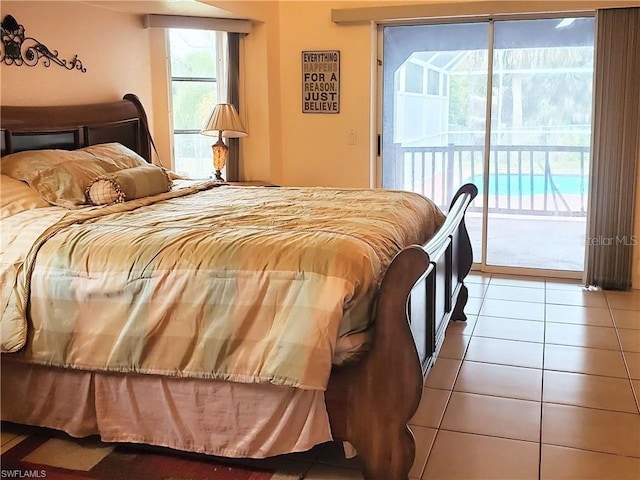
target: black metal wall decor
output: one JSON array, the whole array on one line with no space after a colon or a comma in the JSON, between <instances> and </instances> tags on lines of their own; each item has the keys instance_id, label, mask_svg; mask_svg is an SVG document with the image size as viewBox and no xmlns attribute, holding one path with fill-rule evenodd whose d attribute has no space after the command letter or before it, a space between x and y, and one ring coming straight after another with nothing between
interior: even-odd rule
<instances>
[{"instance_id":1,"label":"black metal wall decor","mask_svg":"<svg viewBox=\"0 0 640 480\"><path fill-rule=\"evenodd\" d=\"M44 66L49 67L52 61L56 64L70 70L75 69L85 73L86 69L76 55L69 61L58 58L59 54L57 50L51 51L48 47L32 37L26 37L25 34L24 26L18 23L14 17L10 15L6 15L1 23L0 62L8 65L25 66L36 66L42 59Z\"/></svg>"}]
</instances>

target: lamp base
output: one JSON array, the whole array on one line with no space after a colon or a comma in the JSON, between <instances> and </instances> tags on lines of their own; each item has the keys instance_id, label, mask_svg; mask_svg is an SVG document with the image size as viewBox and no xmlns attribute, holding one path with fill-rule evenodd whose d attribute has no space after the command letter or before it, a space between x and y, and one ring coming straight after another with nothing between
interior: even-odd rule
<instances>
[{"instance_id":1,"label":"lamp base","mask_svg":"<svg viewBox=\"0 0 640 480\"><path fill-rule=\"evenodd\" d=\"M213 161L213 165L215 172L215 180L221 182L225 181L224 180L221 175L221 171L225 166L227 161L228 153L228 147L224 143L222 139L222 129L219 133L218 141L212 145Z\"/></svg>"}]
</instances>

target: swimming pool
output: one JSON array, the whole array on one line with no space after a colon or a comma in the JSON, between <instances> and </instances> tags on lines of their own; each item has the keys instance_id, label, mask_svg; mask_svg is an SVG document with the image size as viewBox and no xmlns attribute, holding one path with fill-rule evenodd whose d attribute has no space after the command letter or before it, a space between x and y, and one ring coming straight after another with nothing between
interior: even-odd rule
<instances>
[{"instance_id":1,"label":"swimming pool","mask_svg":"<svg viewBox=\"0 0 640 480\"><path fill-rule=\"evenodd\" d=\"M507 195L508 192L512 195L543 195L545 192L545 175L532 175L524 174L520 176L514 175L500 174L498 175L492 174L489 180L489 195ZM565 195L574 195L587 194L588 190L588 177L577 175L553 175L552 180L559 193ZM478 188L479 194L483 194L484 184L482 175L476 175L468 178L467 182L473 182ZM554 191L552 187L551 182L547 182L547 193L551 193Z\"/></svg>"}]
</instances>

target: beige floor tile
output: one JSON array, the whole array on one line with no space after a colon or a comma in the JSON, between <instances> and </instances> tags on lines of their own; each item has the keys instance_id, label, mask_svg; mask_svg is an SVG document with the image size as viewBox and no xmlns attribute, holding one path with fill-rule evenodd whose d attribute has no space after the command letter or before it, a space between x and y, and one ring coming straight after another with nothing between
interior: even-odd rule
<instances>
[{"instance_id":1,"label":"beige floor tile","mask_svg":"<svg viewBox=\"0 0 640 480\"><path fill-rule=\"evenodd\" d=\"M605 295L607 299L610 309L633 310L640 311L640 290L634 290L625 292L613 291L605 291Z\"/></svg>"},{"instance_id":2,"label":"beige floor tile","mask_svg":"<svg viewBox=\"0 0 640 480\"><path fill-rule=\"evenodd\" d=\"M543 402L564 404L631 413L638 413L637 408L629 380L627 379L551 371L545 371L543 375Z\"/></svg>"},{"instance_id":3,"label":"beige floor tile","mask_svg":"<svg viewBox=\"0 0 640 480\"><path fill-rule=\"evenodd\" d=\"M630 352L622 352L629 372L629 376L631 379L640 380L640 353Z\"/></svg>"},{"instance_id":4,"label":"beige floor tile","mask_svg":"<svg viewBox=\"0 0 640 480\"><path fill-rule=\"evenodd\" d=\"M617 328L632 329L640 330L640 312L632 310L624 310L612 309L611 312L613 316L615 325Z\"/></svg>"},{"instance_id":5,"label":"beige floor tile","mask_svg":"<svg viewBox=\"0 0 640 480\"><path fill-rule=\"evenodd\" d=\"M640 380L631 380L635 394L637 404L640 408Z\"/></svg>"},{"instance_id":6,"label":"beige floor tile","mask_svg":"<svg viewBox=\"0 0 640 480\"><path fill-rule=\"evenodd\" d=\"M542 394L542 370L466 361L462 365L454 389L456 391L527 400L540 401Z\"/></svg>"},{"instance_id":7,"label":"beige floor tile","mask_svg":"<svg viewBox=\"0 0 640 480\"><path fill-rule=\"evenodd\" d=\"M479 337L473 337L468 347L465 359L471 361L532 368L542 368L543 364L543 344L537 343Z\"/></svg>"},{"instance_id":8,"label":"beige floor tile","mask_svg":"<svg viewBox=\"0 0 640 480\"><path fill-rule=\"evenodd\" d=\"M448 401L451 394L451 390L443 390L428 388L424 388L420 404L415 414L409 422L409 424L427 427L438 428L442 419Z\"/></svg>"},{"instance_id":9,"label":"beige floor tile","mask_svg":"<svg viewBox=\"0 0 640 480\"><path fill-rule=\"evenodd\" d=\"M579 325L563 323L546 322L545 331L545 342L548 344L554 344L576 346L614 350L619 350L620 346L615 329L606 327L601 327L586 325Z\"/></svg>"},{"instance_id":10,"label":"beige floor tile","mask_svg":"<svg viewBox=\"0 0 640 480\"><path fill-rule=\"evenodd\" d=\"M543 277L527 276L511 275L493 274L491 277L490 285L497 285L512 286L534 288L545 289L545 280Z\"/></svg>"},{"instance_id":11,"label":"beige floor tile","mask_svg":"<svg viewBox=\"0 0 640 480\"><path fill-rule=\"evenodd\" d=\"M440 429L521 440L540 442L540 424L541 406L540 402L513 399L457 392L453 392L445 413Z\"/></svg>"},{"instance_id":12,"label":"beige floor tile","mask_svg":"<svg viewBox=\"0 0 640 480\"><path fill-rule=\"evenodd\" d=\"M51 438L46 442L22 459L27 462L30 462L76 470L88 471L110 453L115 447L106 445L98 441L87 440L77 441L73 441L55 438Z\"/></svg>"},{"instance_id":13,"label":"beige floor tile","mask_svg":"<svg viewBox=\"0 0 640 480\"><path fill-rule=\"evenodd\" d=\"M428 373L424 385L425 387L438 389L451 390L455 381L461 362L460 360L443 358L438 358L434 365Z\"/></svg>"},{"instance_id":14,"label":"beige floor tile","mask_svg":"<svg viewBox=\"0 0 640 480\"><path fill-rule=\"evenodd\" d=\"M580 291L584 290L584 285L580 284L580 280L574 279L547 278L545 282L545 286L546 290L561 290L576 291Z\"/></svg>"},{"instance_id":15,"label":"beige floor tile","mask_svg":"<svg viewBox=\"0 0 640 480\"><path fill-rule=\"evenodd\" d=\"M361 480L364 478L362 474L359 470L340 467L326 464L316 463L311 468L305 476L305 480Z\"/></svg>"},{"instance_id":16,"label":"beige floor tile","mask_svg":"<svg viewBox=\"0 0 640 480\"><path fill-rule=\"evenodd\" d=\"M451 321L447 327L446 334L448 335L452 334L467 335L471 335L474 330L478 317L477 315L471 315L467 314L467 321Z\"/></svg>"},{"instance_id":17,"label":"beige floor tile","mask_svg":"<svg viewBox=\"0 0 640 480\"><path fill-rule=\"evenodd\" d=\"M622 378L627 378L627 374L622 355L620 351L598 349L558 345L545 345L544 362L544 366L545 370L549 370L588 374Z\"/></svg>"},{"instance_id":18,"label":"beige floor tile","mask_svg":"<svg viewBox=\"0 0 640 480\"><path fill-rule=\"evenodd\" d=\"M535 288L494 284L490 284L485 294L485 298L490 299L495 299L517 301L521 301L541 303L545 303L545 291L541 288Z\"/></svg>"},{"instance_id":19,"label":"beige floor tile","mask_svg":"<svg viewBox=\"0 0 640 480\"><path fill-rule=\"evenodd\" d=\"M538 443L499 438L440 430L437 435L422 479L450 479L454 480L495 479L515 480L520 479L538 479L539 451Z\"/></svg>"},{"instance_id":20,"label":"beige floor tile","mask_svg":"<svg viewBox=\"0 0 640 480\"><path fill-rule=\"evenodd\" d=\"M508 340L514 340L540 343L544 342L544 323L539 321L523 320L495 317L479 316L473 334L474 337L481 337L496 338Z\"/></svg>"},{"instance_id":21,"label":"beige floor tile","mask_svg":"<svg viewBox=\"0 0 640 480\"><path fill-rule=\"evenodd\" d=\"M465 283L471 283L488 285L491 279L491 275L486 273L471 271L465 279Z\"/></svg>"},{"instance_id":22,"label":"beige floor tile","mask_svg":"<svg viewBox=\"0 0 640 480\"><path fill-rule=\"evenodd\" d=\"M637 480L640 476L640 459L608 454L575 449L550 445L542 445L541 480L601 480L605 479L626 480Z\"/></svg>"},{"instance_id":23,"label":"beige floor tile","mask_svg":"<svg viewBox=\"0 0 640 480\"><path fill-rule=\"evenodd\" d=\"M609 308L604 294L602 291L574 290L557 290L547 289L546 294L546 304L552 304L571 305L588 307Z\"/></svg>"},{"instance_id":24,"label":"beige floor tile","mask_svg":"<svg viewBox=\"0 0 640 480\"><path fill-rule=\"evenodd\" d=\"M482 298L469 297L466 304L464 308L464 313L467 315L477 315L481 308L483 302Z\"/></svg>"},{"instance_id":25,"label":"beige floor tile","mask_svg":"<svg viewBox=\"0 0 640 480\"><path fill-rule=\"evenodd\" d=\"M563 323L587 325L607 327L613 327L613 321L609 310L605 308L572 306L566 305L546 305L545 317L547 322Z\"/></svg>"},{"instance_id":26,"label":"beige floor tile","mask_svg":"<svg viewBox=\"0 0 640 480\"><path fill-rule=\"evenodd\" d=\"M469 297L483 298L486 292L488 286L488 282L484 283L470 283L465 281L465 284L468 290Z\"/></svg>"},{"instance_id":27,"label":"beige floor tile","mask_svg":"<svg viewBox=\"0 0 640 480\"><path fill-rule=\"evenodd\" d=\"M618 332L623 351L640 353L640 330L626 329L620 329L619 327Z\"/></svg>"},{"instance_id":28,"label":"beige floor tile","mask_svg":"<svg viewBox=\"0 0 640 480\"><path fill-rule=\"evenodd\" d=\"M485 299L479 312L480 315L484 316L503 317L527 320L544 321L544 304L540 303L508 301L509 300Z\"/></svg>"},{"instance_id":29,"label":"beige floor tile","mask_svg":"<svg viewBox=\"0 0 640 480\"><path fill-rule=\"evenodd\" d=\"M542 443L627 456L640 457L640 415L572 406L544 403L542 419Z\"/></svg>"},{"instance_id":30,"label":"beige floor tile","mask_svg":"<svg viewBox=\"0 0 640 480\"><path fill-rule=\"evenodd\" d=\"M414 434L415 440L416 451L413 465L409 473L409 478L420 478L423 472L435 438L437 433L437 429L416 426L412 426L411 428Z\"/></svg>"},{"instance_id":31,"label":"beige floor tile","mask_svg":"<svg viewBox=\"0 0 640 480\"><path fill-rule=\"evenodd\" d=\"M457 335L447 335L438 354L438 358L463 359L471 337L467 335Z\"/></svg>"}]
</instances>

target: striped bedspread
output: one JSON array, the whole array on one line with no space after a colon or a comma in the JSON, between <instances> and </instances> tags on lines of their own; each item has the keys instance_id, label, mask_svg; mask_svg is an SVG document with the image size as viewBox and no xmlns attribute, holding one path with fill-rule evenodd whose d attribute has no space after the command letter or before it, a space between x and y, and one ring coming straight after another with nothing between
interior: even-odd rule
<instances>
[{"instance_id":1,"label":"striped bedspread","mask_svg":"<svg viewBox=\"0 0 640 480\"><path fill-rule=\"evenodd\" d=\"M404 246L426 241L445 219L436 206L418 194L380 190L339 190L319 188L277 188L220 186L210 183L107 207L95 207L64 213L54 207L51 214L24 212L3 223L1 350L32 363L88 370L100 370L225 379L242 382L268 382L308 389L326 389L337 338L365 331L370 325L379 281L394 255ZM20 234L19 216L26 214L33 223Z\"/></svg>"}]
</instances>

